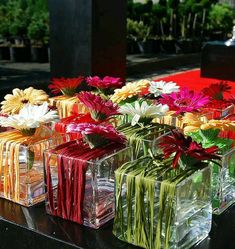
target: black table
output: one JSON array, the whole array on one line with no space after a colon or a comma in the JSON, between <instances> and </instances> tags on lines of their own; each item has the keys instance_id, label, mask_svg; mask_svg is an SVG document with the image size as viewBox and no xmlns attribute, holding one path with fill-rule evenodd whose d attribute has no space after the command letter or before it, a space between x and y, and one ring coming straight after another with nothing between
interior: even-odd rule
<instances>
[{"instance_id":1,"label":"black table","mask_svg":"<svg viewBox=\"0 0 235 249\"><path fill-rule=\"evenodd\" d=\"M72 249L76 248L89 249L135 249L139 248L120 241L112 235L112 222L98 230L94 230L59 218L50 216L46 214L43 204L30 208L26 208L3 199L0 199L0 249ZM209 237L192 249L235 249L235 206L233 206L220 216L213 216L213 226Z\"/></svg>"},{"instance_id":2,"label":"black table","mask_svg":"<svg viewBox=\"0 0 235 249\"><path fill-rule=\"evenodd\" d=\"M230 46L226 46L224 42L220 42L214 41L216 42L210 42L206 43L202 50L201 63L201 77L215 78L223 80L226 80L235 81L235 45Z\"/></svg>"}]
</instances>

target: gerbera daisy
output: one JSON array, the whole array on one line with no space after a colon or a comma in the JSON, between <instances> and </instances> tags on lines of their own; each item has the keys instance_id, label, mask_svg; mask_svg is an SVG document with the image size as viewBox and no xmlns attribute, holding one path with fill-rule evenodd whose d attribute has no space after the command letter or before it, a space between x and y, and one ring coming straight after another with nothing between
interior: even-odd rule
<instances>
[{"instance_id":1,"label":"gerbera daisy","mask_svg":"<svg viewBox=\"0 0 235 249\"><path fill-rule=\"evenodd\" d=\"M115 104L110 100L108 100L108 101L101 98L101 97L89 92L83 92L77 95L77 96L80 101L81 102L90 110L92 117L96 120L104 120L111 116L119 114L118 111L118 106Z\"/></svg>"},{"instance_id":2,"label":"gerbera daisy","mask_svg":"<svg viewBox=\"0 0 235 249\"><path fill-rule=\"evenodd\" d=\"M200 161L204 160L219 159L220 157L216 154L218 150L218 146L213 146L209 148L205 149L202 146L202 145L196 142L192 141L192 137L185 137L183 134L176 130L173 130L170 135L163 136L159 144L158 144L161 149L163 150L164 156L165 158L169 158L170 156L174 156L173 163L173 167L176 168L178 164L178 162L180 158L184 160L184 159L189 158L189 159L191 163Z\"/></svg>"},{"instance_id":3,"label":"gerbera daisy","mask_svg":"<svg viewBox=\"0 0 235 249\"><path fill-rule=\"evenodd\" d=\"M157 105L150 105L145 101L144 100L141 104L139 101L135 101L133 104L127 103L124 105L120 107L119 111L120 113L129 115L133 117L131 123L132 126L136 125L139 121L142 122L142 121L145 122L145 121L150 122L154 118L165 115L165 114L169 109L170 108L166 105L159 104Z\"/></svg>"},{"instance_id":4,"label":"gerbera daisy","mask_svg":"<svg viewBox=\"0 0 235 249\"><path fill-rule=\"evenodd\" d=\"M218 129L224 131L235 131L235 121L233 121L228 119L226 120L210 120L206 123L201 125L200 129L201 128L203 130L214 129Z\"/></svg>"},{"instance_id":5,"label":"gerbera daisy","mask_svg":"<svg viewBox=\"0 0 235 249\"><path fill-rule=\"evenodd\" d=\"M87 123L83 123L81 124L70 124L67 129L68 132L81 132L85 139L87 141L91 148L98 147L108 143L109 142L114 142L122 144L126 142L126 137L123 135L117 132L117 130L111 125L99 125Z\"/></svg>"},{"instance_id":6,"label":"gerbera daisy","mask_svg":"<svg viewBox=\"0 0 235 249\"><path fill-rule=\"evenodd\" d=\"M95 77L87 77L86 79L86 83L87 81L88 85L99 89L114 89L119 88L123 86L123 81L122 83L121 78L116 78L108 76L105 76L102 80L100 77L96 76L93 76Z\"/></svg>"},{"instance_id":7,"label":"gerbera daisy","mask_svg":"<svg viewBox=\"0 0 235 249\"><path fill-rule=\"evenodd\" d=\"M151 81L150 84L149 91L152 95L153 93L155 97L158 97L162 95L163 94L169 94L173 92L177 92L179 91L179 87L176 83L172 82L167 82L160 80L162 81Z\"/></svg>"},{"instance_id":8,"label":"gerbera daisy","mask_svg":"<svg viewBox=\"0 0 235 249\"><path fill-rule=\"evenodd\" d=\"M204 122L203 122L201 118L201 114L185 113L183 117L183 122L185 126L184 129L184 133L198 131L203 123L206 123Z\"/></svg>"},{"instance_id":9,"label":"gerbera daisy","mask_svg":"<svg viewBox=\"0 0 235 249\"><path fill-rule=\"evenodd\" d=\"M114 94L111 98L112 101L116 103L119 103L128 99L131 100L129 99L137 98L140 93L146 89L148 89L150 82L149 80L141 80L136 82L130 83L128 83L120 89L116 89L114 92Z\"/></svg>"},{"instance_id":10,"label":"gerbera daisy","mask_svg":"<svg viewBox=\"0 0 235 249\"><path fill-rule=\"evenodd\" d=\"M224 93L230 93L231 91L231 86L229 86L227 82L222 82L222 81L219 83L215 83L210 85L209 87L202 89L203 94L210 97L215 100L223 100L224 98Z\"/></svg>"},{"instance_id":11,"label":"gerbera daisy","mask_svg":"<svg viewBox=\"0 0 235 249\"><path fill-rule=\"evenodd\" d=\"M34 87L30 87L23 90L16 88L12 91L12 94L7 94L4 98L5 100L1 102L2 107L1 108L2 112L5 114L18 114L21 109L27 104L38 105L40 105L47 101L48 101L48 96L43 90L39 90L32 88Z\"/></svg>"},{"instance_id":12,"label":"gerbera daisy","mask_svg":"<svg viewBox=\"0 0 235 249\"><path fill-rule=\"evenodd\" d=\"M40 106L28 104L23 107L20 111L19 114L13 115L11 115L7 117L0 117L0 125L3 127L11 127L17 129L21 131L25 134L30 135L34 134L36 128L40 127L40 125L46 123L57 120L58 116L57 111L50 111L48 107L48 103L44 101L44 104L40 105Z\"/></svg>"},{"instance_id":13,"label":"gerbera daisy","mask_svg":"<svg viewBox=\"0 0 235 249\"><path fill-rule=\"evenodd\" d=\"M160 98L160 103L165 104L169 106L170 111L175 111L175 115L180 114L187 112L190 112L197 111L201 108L205 106L209 101L209 98L200 93L196 93L186 88L185 88L180 91L181 92L174 93L168 94L170 95L164 94L163 94L161 100Z\"/></svg>"},{"instance_id":14,"label":"gerbera daisy","mask_svg":"<svg viewBox=\"0 0 235 249\"><path fill-rule=\"evenodd\" d=\"M49 85L48 88L51 89L52 93L55 94L63 93L65 95L70 96L74 96L74 94L78 91L78 87L80 86L84 79L84 77L80 76L79 76L75 78L56 78L52 80L52 84Z\"/></svg>"}]
</instances>

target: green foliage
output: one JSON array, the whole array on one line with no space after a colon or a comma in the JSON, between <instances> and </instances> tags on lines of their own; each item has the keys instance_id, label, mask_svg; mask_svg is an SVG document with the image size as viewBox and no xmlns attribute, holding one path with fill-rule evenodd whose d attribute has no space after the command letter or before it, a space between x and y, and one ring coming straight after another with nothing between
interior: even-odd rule
<instances>
[{"instance_id":1,"label":"green foliage","mask_svg":"<svg viewBox=\"0 0 235 249\"><path fill-rule=\"evenodd\" d=\"M127 19L127 31L128 37L133 39L136 40L145 41L148 37L149 39L150 33L150 27L144 24L143 21L136 21L129 19Z\"/></svg>"},{"instance_id":2,"label":"green foliage","mask_svg":"<svg viewBox=\"0 0 235 249\"><path fill-rule=\"evenodd\" d=\"M216 4L212 6L210 11L209 14L209 19L210 29L213 30L217 30L225 32L231 32L233 25L233 19L235 18L235 14L233 9L229 6L226 4Z\"/></svg>"}]
</instances>

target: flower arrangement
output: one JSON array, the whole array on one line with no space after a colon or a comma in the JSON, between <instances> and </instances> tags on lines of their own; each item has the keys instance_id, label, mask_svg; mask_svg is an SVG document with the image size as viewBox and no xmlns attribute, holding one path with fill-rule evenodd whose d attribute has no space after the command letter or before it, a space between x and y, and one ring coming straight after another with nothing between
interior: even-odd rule
<instances>
[{"instance_id":1,"label":"flower arrangement","mask_svg":"<svg viewBox=\"0 0 235 249\"><path fill-rule=\"evenodd\" d=\"M123 81L122 83L121 78L116 78L108 76L105 76L102 80L100 77L96 76L92 77L91 76L86 78L86 81L89 87L90 86L96 88L99 92L105 94L103 95L108 95L113 94L113 91L118 88L121 88L123 85Z\"/></svg>"},{"instance_id":2,"label":"flower arrangement","mask_svg":"<svg viewBox=\"0 0 235 249\"><path fill-rule=\"evenodd\" d=\"M231 114L233 114L234 110L233 98L229 99L225 99L225 95L230 95L231 93L231 86L227 85L229 84L225 82L221 82L219 83L214 83L207 87L202 90L203 94L209 97L210 98L210 102L205 106L205 108L213 112L213 119L220 119L225 117Z\"/></svg>"},{"instance_id":3,"label":"flower arrangement","mask_svg":"<svg viewBox=\"0 0 235 249\"><path fill-rule=\"evenodd\" d=\"M49 99L50 104L58 109L59 116L60 118L64 118L68 117L73 114L73 110L75 105L76 105L77 113L82 114L88 113L85 107L81 104L75 94L81 91L83 80L84 82L84 77L80 76L79 76L75 78L59 78L53 79L52 84L49 85L49 89L51 89L53 94L57 94L61 93L63 94Z\"/></svg>"},{"instance_id":4,"label":"flower arrangement","mask_svg":"<svg viewBox=\"0 0 235 249\"><path fill-rule=\"evenodd\" d=\"M40 106L28 104L23 107L19 112L19 114L12 115L6 116L1 116L0 119L0 126L5 127L11 127L16 129L22 132L22 134L26 135L31 136L35 133L36 129L40 127L42 125L48 123L52 121L57 121L58 117L57 111L53 111L48 108L48 103L44 101L44 104L40 105Z\"/></svg>"},{"instance_id":5,"label":"flower arrangement","mask_svg":"<svg viewBox=\"0 0 235 249\"><path fill-rule=\"evenodd\" d=\"M205 160L213 160L218 158L215 147L205 150L201 146L177 131L174 131L169 135L162 136L160 147L168 154L151 154L141 157L134 161L125 163L115 171L116 207L116 211L113 232L119 239L144 248L171 248L171 244L177 247L183 247L188 248L210 232L211 224L210 183L210 177L211 173L208 164ZM188 239L186 235L195 233L197 230L197 235L193 238ZM184 232L182 232L182 224L193 224L195 225L184 225ZM188 220L187 212L190 212L190 220Z\"/></svg>"},{"instance_id":6,"label":"flower arrangement","mask_svg":"<svg viewBox=\"0 0 235 249\"><path fill-rule=\"evenodd\" d=\"M71 97L75 95L79 90L78 89L81 84L84 80L84 77L80 76L79 76L75 78L55 78L52 80L52 84L51 84L48 86L54 94L58 94L62 93L64 95Z\"/></svg>"},{"instance_id":7,"label":"flower arrangement","mask_svg":"<svg viewBox=\"0 0 235 249\"><path fill-rule=\"evenodd\" d=\"M89 110L93 119L97 121L99 120L103 121L106 120L111 117L119 114L118 110L118 106L115 104L110 100L106 100L99 96L90 92L83 92L77 95L77 96L81 103L83 103Z\"/></svg>"},{"instance_id":8,"label":"flower arrangement","mask_svg":"<svg viewBox=\"0 0 235 249\"><path fill-rule=\"evenodd\" d=\"M1 102L2 107L1 108L2 113L11 115L14 114L18 114L21 109L26 105L28 104L35 105L40 105L48 101L48 96L43 90L39 90L32 88L34 87L30 87L23 90L16 88L12 91L12 94L7 94L4 98L5 100Z\"/></svg>"},{"instance_id":9,"label":"flower arrangement","mask_svg":"<svg viewBox=\"0 0 235 249\"><path fill-rule=\"evenodd\" d=\"M113 97L112 95L111 99L114 103L123 104L128 102L132 102L136 100L137 100L139 94L143 91L149 88L150 81L146 80L139 80L141 81L127 83L127 84L120 89L116 89L114 92Z\"/></svg>"},{"instance_id":10,"label":"flower arrangement","mask_svg":"<svg viewBox=\"0 0 235 249\"><path fill-rule=\"evenodd\" d=\"M87 123L73 124L68 125L68 132L76 132L81 134L82 138L56 147L48 151L45 155L46 181L48 191L46 204L48 213L52 215L59 216L69 220L95 228L99 227L114 217L114 171L123 162L131 160L132 153L129 148L126 148L126 139L123 135L116 131L112 125L102 125ZM56 169L56 174L53 175L53 179L58 179L58 185L53 185L51 173ZM62 208L66 205L66 209Z\"/></svg>"},{"instance_id":11,"label":"flower arrangement","mask_svg":"<svg viewBox=\"0 0 235 249\"><path fill-rule=\"evenodd\" d=\"M128 115L132 118L131 123L132 127L133 126L139 123L150 123L154 118L165 115L166 113L169 109L168 105L164 105L160 104L156 105L152 104L149 104L145 101L135 101L133 104L127 103L121 106L119 110L120 113L124 115Z\"/></svg>"},{"instance_id":12,"label":"flower arrangement","mask_svg":"<svg viewBox=\"0 0 235 249\"><path fill-rule=\"evenodd\" d=\"M227 119L225 120L209 120L208 122L204 123L201 122L194 117L189 114L186 115L184 120L186 124L184 131L186 134L191 136L194 141L201 143L204 148L208 148L212 146L217 146L218 150L217 154L219 154L221 158L216 161L218 162L212 162L213 169L212 186L212 197L213 211L215 214L219 214L226 210L230 205L234 203L235 188L233 182L235 182L234 166L235 162L235 153L234 140L227 137L223 135L227 132L235 132L235 121ZM219 162L221 166L217 166Z\"/></svg>"},{"instance_id":13,"label":"flower arrangement","mask_svg":"<svg viewBox=\"0 0 235 249\"><path fill-rule=\"evenodd\" d=\"M127 141L126 140L125 136L121 134L111 125L101 125L85 123L80 123L82 124L72 124L67 127L68 132L78 132L82 134L90 146L90 148L95 148L108 143L112 141L118 143L123 144Z\"/></svg>"}]
</instances>

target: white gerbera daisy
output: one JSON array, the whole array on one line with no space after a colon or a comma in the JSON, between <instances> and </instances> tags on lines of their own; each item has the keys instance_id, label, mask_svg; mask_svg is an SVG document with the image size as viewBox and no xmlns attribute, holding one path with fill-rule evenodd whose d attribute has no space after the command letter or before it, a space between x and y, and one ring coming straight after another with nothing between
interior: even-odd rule
<instances>
[{"instance_id":1,"label":"white gerbera daisy","mask_svg":"<svg viewBox=\"0 0 235 249\"><path fill-rule=\"evenodd\" d=\"M167 82L160 80L162 81L158 81L154 82L155 81L150 82L149 92L153 94L154 94L155 97L157 97L163 94L169 94L173 92L177 92L179 91L179 87L176 83L172 82Z\"/></svg>"},{"instance_id":2,"label":"white gerbera daisy","mask_svg":"<svg viewBox=\"0 0 235 249\"><path fill-rule=\"evenodd\" d=\"M58 119L58 116L57 111L50 111L48 107L48 103L46 102L40 106L28 104L20 110L19 114L15 115L11 115L7 117L0 117L0 126L5 127L11 127L22 131L24 130L25 131L38 128L42 124L44 124Z\"/></svg>"},{"instance_id":3,"label":"white gerbera daisy","mask_svg":"<svg viewBox=\"0 0 235 249\"><path fill-rule=\"evenodd\" d=\"M133 116L131 124L132 126L136 125L139 121L140 119L144 118L148 118L152 119L157 117L165 115L165 114L169 109L168 105L164 105L160 104L156 105L150 105L145 101L144 100L141 104L139 101L135 101L133 105L129 103L126 104L120 107L119 111L120 113L130 115L132 118Z\"/></svg>"}]
</instances>

